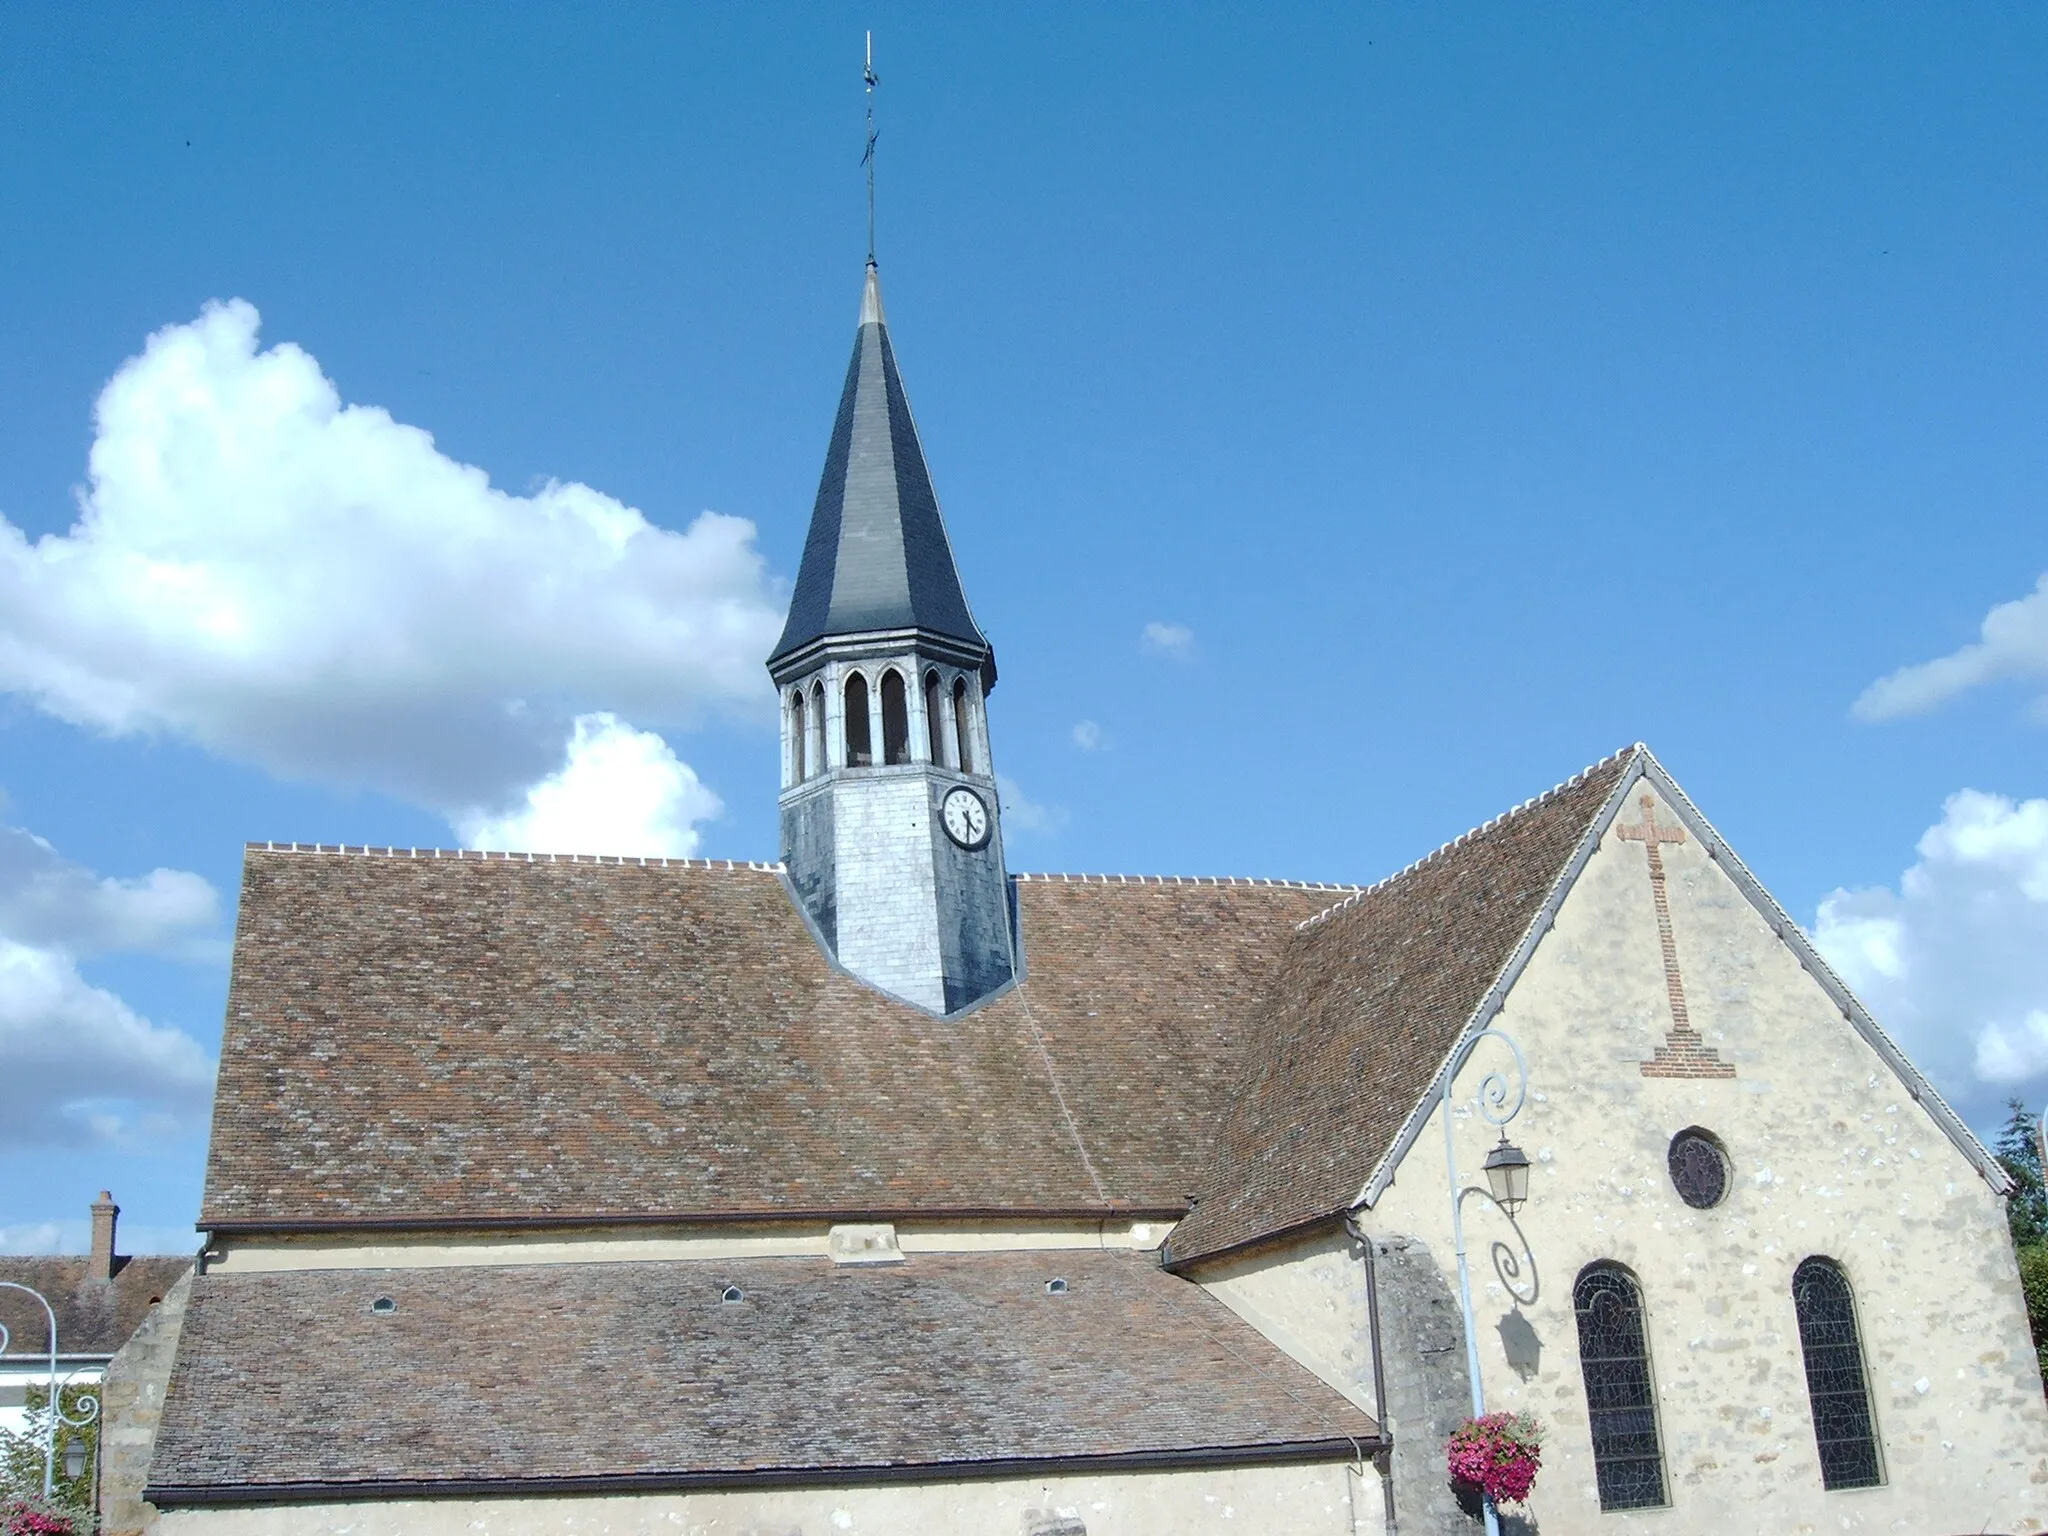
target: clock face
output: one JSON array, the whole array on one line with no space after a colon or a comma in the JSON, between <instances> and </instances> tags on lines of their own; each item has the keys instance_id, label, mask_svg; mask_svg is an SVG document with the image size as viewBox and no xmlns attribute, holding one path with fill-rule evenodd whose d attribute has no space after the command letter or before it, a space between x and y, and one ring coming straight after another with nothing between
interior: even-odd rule
<instances>
[{"instance_id":1,"label":"clock face","mask_svg":"<svg viewBox=\"0 0 2048 1536\"><path fill-rule=\"evenodd\" d=\"M946 794L941 805L942 822L947 835L962 848L977 849L988 843L990 832L990 817L986 806L979 795L966 787L955 787Z\"/></svg>"}]
</instances>

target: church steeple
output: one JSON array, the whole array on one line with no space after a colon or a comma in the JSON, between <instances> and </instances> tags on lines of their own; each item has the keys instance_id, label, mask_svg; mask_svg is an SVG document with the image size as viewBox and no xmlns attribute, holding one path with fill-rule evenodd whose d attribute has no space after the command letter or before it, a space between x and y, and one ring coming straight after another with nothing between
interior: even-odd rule
<instances>
[{"instance_id":1,"label":"church steeple","mask_svg":"<svg viewBox=\"0 0 2048 1536\"><path fill-rule=\"evenodd\" d=\"M994 683L993 653L969 611L888 333L877 268L868 264L856 341L830 443L786 625L769 663L773 670L832 636L891 630L916 631L948 645L974 652L987 688Z\"/></svg>"},{"instance_id":2,"label":"church steeple","mask_svg":"<svg viewBox=\"0 0 2048 1536\"><path fill-rule=\"evenodd\" d=\"M943 1015L970 1007L1009 983L1015 972L1015 947L984 701L995 680L994 654L969 610L888 335L876 266L868 265L854 352L836 417L785 630L767 664L783 698L783 857L792 888L839 965L883 991Z\"/></svg>"}]
</instances>

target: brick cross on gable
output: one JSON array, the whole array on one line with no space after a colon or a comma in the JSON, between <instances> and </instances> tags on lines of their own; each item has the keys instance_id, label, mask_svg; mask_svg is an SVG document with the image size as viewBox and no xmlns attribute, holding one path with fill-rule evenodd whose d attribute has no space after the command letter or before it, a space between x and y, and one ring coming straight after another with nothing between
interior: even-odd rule
<instances>
[{"instance_id":1,"label":"brick cross on gable","mask_svg":"<svg viewBox=\"0 0 2048 1536\"><path fill-rule=\"evenodd\" d=\"M1652 1060L1639 1064L1644 1077L1707 1078L1734 1078L1735 1066L1722 1060L1691 1025L1676 951L1661 845L1682 843L1687 839L1683 827L1659 825L1655 817L1655 797L1647 793L1640 797L1643 820L1637 825L1617 824L1616 831L1622 839L1644 843L1672 1020L1666 1043L1656 1047Z\"/></svg>"}]
</instances>

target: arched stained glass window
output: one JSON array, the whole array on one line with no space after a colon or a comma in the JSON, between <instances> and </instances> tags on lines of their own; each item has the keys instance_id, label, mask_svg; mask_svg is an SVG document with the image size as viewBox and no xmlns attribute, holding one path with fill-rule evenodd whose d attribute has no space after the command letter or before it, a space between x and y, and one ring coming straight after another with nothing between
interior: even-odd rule
<instances>
[{"instance_id":1,"label":"arched stained glass window","mask_svg":"<svg viewBox=\"0 0 2048 1536\"><path fill-rule=\"evenodd\" d=\"M1883 1482L1851 1286L1838 1263L1818 1255L1804 1260L1794 1273L1793 1293L1824 1488L1831 1490L1875 1486Z\"/></svg>"},{"instance_id":2,"label":"arched stained glass window","mask_svg":"<svg viewBox=\"0 0 2048 1536\"><path fill-rule=\"evenodd\" d=\"M1581 1272L1574 1289L1580 1363L1587 1399L1598 1490L1603 1511L1655 1507L1666 1502L1660 1443L1641 1298L1634 1279L1617 1265L1596 1264Z\"/></svg>"}]
</instances>

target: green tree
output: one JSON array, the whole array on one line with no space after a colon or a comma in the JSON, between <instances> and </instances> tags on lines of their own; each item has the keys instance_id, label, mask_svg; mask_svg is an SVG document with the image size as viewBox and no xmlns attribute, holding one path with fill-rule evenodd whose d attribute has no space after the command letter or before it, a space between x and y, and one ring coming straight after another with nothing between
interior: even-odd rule
<instances>
[{"instance_id":1,"label":"green tree","mask_svg":"<svg viewBox=\"0 0 2048 1536\"><path fill-rule=\"evenodd\" d=\"M2007 1203L2008 1225L2015 1246L2031 1332L2044 1385L2048 1390L2048 1194L2037 1133L2038 1120L2018 1098L2008 1101L2008 1117L1993 1146L1997 1159L2016 1183Z\"/></svg>"},{"instance_id":2,"label":"green tree","mask_svg":"<svg viewBox=\"0 0 2048 1536\"><path fill-rule=\"evenodd\" d=\"M98 1420L82 1427L59 1423L54 1498L45 1503L42 1494L49 1409L47 1387L27 1388L27 1423L20 1434L0 1429L0 1534L11 1529L7 1520L23 1509L62 1514L81 1536L97 1526L91 1512L98 1447ZM66 1479L63 1467L65 1450L73 1439L84 1440L88 1457L80 1478ZM62 1400L67 1413L78 1417L80 1398L97 1395L97 1386L65 1386Z\"/></svg>"},{"instance_id":3,"label":"green tree","mask_svg":"<svg viewBox=\"0 0 2048 1536\"><path fill-rule=\"evenodd\" d=\"M2017 1185L2008 1199L2007 1215L2015 1247L2021 1250L2048 1242L2048 1187L2045 1183L2037 1132L2038 1121L2019 1098L2008 1100L2008 1117L1994 1144L1995 1156Z\"/></svg>"}]
</instances>

